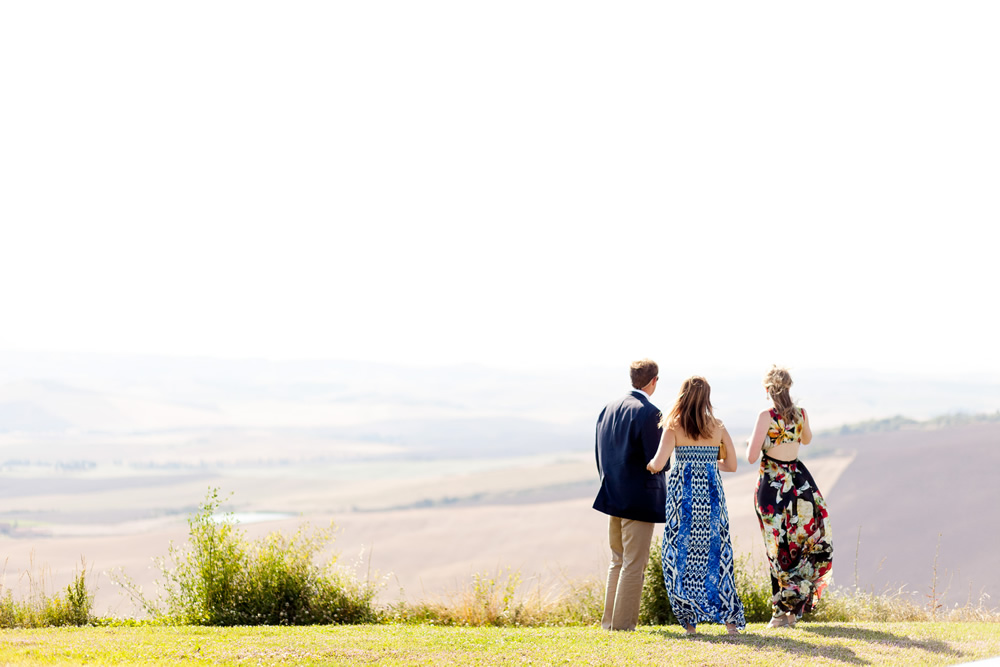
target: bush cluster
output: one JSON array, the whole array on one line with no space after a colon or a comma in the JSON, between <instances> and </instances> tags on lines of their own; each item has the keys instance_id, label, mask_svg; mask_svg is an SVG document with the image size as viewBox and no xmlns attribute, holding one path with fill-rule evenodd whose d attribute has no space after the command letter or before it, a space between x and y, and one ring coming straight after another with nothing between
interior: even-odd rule
<instances>
[{"instance_id":1,"label":"bush cluster","mask_svg":"<svg viewBox=\"0 0 1000 667\"><path fill-rule=\"evenodd\" d=\"M679 624L670 606L663 575L662 562L662 543L659 537L651 542L640 601L639 625L675 625Z\"/></svg>"},{"instance_id":2,"label":"bush cluster","mask_svg":"<svg viewBox=\"0 0 1000 667\"><path fill-rule=\"evenodd\" d=\"M946 620L999 622L1000 614L986 606L986 598L974 603L971 597L967 604L949 609L942 609L933 602L922 604L904 591L888 591L880 593L855 589L836 589L830 588L811 611L802 618L806 621L829 622L898 622ZM767 622L771 617L771 581L766 569L758 568L748 554L736 559L734 569L736 590L744 606L745 619L748 623ZM641 625L669 625L678 623L671 609L662 574L661 543L658 537L651 545L643 587L639 621Z\"/></svg>"},{"instance_id":3,"label":"bush cluster","mask_svg":"<svg viewBox=\"0 0 1000 667\"><path fill-rule=\"evenodd\" d=\"M603 584L595 579L567 581L563 585L542 589L540 584L535 586L524 586L519 572L507 568L491 573L486 572L473 574L470 585L441 599L411 603L401 601L389 606L384 619L391 622L453 626L547 626L592 625L600 620L603 608Z\"/></svg>"},{"instance_id":4,"label":"bush cluster","mask_svg":"<svg viewBox=\"0 0 1000 667\"><path fill-rule=\"evenodd\" d=\"M28 597L23 600L15 600L11 590L5 590L0 584L0 628L30 628L56 626L86 625L93 620L91 613L93 596L88 590L86 578L86 564L82 563L73 581L60 593L50 596L46 595L40 586L36 587L33 582Z\"/></svg>"},{"instance_id":5,"label":"bush cluster","mask_svg":"<svg viewBox=\"0 0 1000 667\"><path fill-rule=\"evenodd\" d=\"M650 546L649 557L646 568L640 605L639 624L644 625L674 625L679 624L671 608L663 576L662 561L662 541L657 537ZM771 595L769 578L754 568L749 556L744 556L737 559L734 564L734 576L737 593L743 603L746 622L760 622L769 621L771 617Z\"/></svg>"},{"instance_id":6,"label":"bush cluster","mask_svg":"<svg viewBox=\"0 0 1000 667\"><path fill-rule=\"evenodd\" d=\"M178 623L221 626L242 625L289 625L367 623L379 620L373 602L377 587L369 582L359 582L353 576L337 567L335 557L324 568L315 564L315 556L331 539L331 529L311 531L306 527L289 537L274 533L252 542L231 520L217 521L216 514L220 504L217 489L211 489L201 509L189 518L189 545L181 550L171 545L169 558L159 562L165 580L163 604L143 603L156 616L166 617Z\"/></svg>"}]
</instances>

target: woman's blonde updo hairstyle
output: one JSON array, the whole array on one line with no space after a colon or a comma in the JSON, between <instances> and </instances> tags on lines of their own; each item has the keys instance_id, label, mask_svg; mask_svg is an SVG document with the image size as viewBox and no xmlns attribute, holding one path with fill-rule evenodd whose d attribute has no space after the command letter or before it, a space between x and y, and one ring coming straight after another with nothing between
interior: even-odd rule
<instances>
[{"instance_id":1,"label":"woman's blonde updo hairstyle","mask_svg":"<svg viewBox=\"0 0 1000 667\"><path fill-rule=\"evenodd\" d=\"M793 383L790 374L786 368L773 365L763 379L763 384L773 402L775 409L784 421L789 423L797 421L799 417L799 412L790 396L789 391Z\"/></svg>"}]
</instances>

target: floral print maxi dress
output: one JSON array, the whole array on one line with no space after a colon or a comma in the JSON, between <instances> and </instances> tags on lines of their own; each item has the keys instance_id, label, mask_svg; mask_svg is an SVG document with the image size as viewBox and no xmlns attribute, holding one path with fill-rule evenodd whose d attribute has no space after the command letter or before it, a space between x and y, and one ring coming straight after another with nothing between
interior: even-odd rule
<instances>
[{"instance_id":1,"label":"floral print maxi dress","mask_svg":"<svg viewBox=\"0 0 1000 667\"><path fill-rule=\"evenodd\" d=\"M770 448L782 443L801 439L803 419L801 409L796 409L797 421L789 427L773 408L770 413L772 420L764 444L755 504L770 566L773 615L792 612L798 617L811 610L829 583L832 576L832 533L825 501L805 465L798 460L788 462L770 458L766 453Z\"/></svg>"}]
</instances>

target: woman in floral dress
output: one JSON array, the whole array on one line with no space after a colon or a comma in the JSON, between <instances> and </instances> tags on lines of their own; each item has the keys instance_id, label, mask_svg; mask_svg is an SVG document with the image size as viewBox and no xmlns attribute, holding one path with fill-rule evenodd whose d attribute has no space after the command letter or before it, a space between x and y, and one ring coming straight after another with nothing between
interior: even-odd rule
<instances>
[{"instance_id":1,"label":"woman in floral dress","mask_svg":"<svg viewBox=\"0 0 1000 667\"><path fill-rule=\"evenodd\" d=\"M653 474L662 470L673 452L674 460L667 483L666 516L662 553L664 581L672 610L689 635L695 633L698 621L725 623L729 634L738 634L746 625L743 607L735 589L733 552L730 538L728 512L719 471L736 472L735 449L731 438L721 421L714 417L710 400L710 387L705 379L697 376L685 380L673 409L659 424L664 430L657 452L646 467Z\"/></svg>"},{"instance_id":2,"label":"woman in floral dress","mask_svg":"<svg viewBox=\"0 0 1000 667\"><path fill-rule=\"evenodd\" d=\"M760 475L754 501L769 561L772 589L772 617L769 627L793 626L804 613L810 611L828 585L832 574L832 533L826 504L810 473L798 457L800 445L808 445L812 438L807 413L793 403L788 392L793 382L786 369L774 365L764 378L764 386L774 407L761 412L748 445L747 458L752 464L761 456Z\"/></svg>"}]
</instances>

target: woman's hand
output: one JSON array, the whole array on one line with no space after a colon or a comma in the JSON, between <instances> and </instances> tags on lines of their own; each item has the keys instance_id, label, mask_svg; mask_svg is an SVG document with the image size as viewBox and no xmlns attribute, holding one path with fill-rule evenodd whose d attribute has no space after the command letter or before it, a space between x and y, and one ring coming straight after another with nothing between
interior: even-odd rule
<instances>
[{"instance_id":1,"label":"woman's hand","mask_svg":"<svg viewBox=\"0 0 1000 667\"><path fill-rule=\"evenodd\" d=\"M655 467L655 465L654 460L651 459L647 464L646 468L650 473L655 474L659 473L661 471Z\"/></svg>"}]
</instances>

